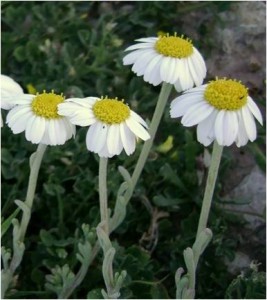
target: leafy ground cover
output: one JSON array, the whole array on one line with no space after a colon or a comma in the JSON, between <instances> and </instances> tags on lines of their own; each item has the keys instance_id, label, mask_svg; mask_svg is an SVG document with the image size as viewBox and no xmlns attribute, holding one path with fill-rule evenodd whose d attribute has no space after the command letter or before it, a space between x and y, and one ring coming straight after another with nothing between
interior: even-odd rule
<instances>
[{"instance_id":1,"label":"leafy ground cover","mask_svg":"<svg viewBox=\"0 0 267 300\"><path fill-rule=\"evenodd\" d=\"M126 100L132 108L146 119L150 120L158 97L159 87L153 87L134 75L129 68L122 65L123 50L137 38L156 35L160 31L189 35L192 30L187 28L188 17L209 16L208 26L205 17L194 30L199 39L194 41L204 57L210 57L214 44L210 26L224 26L219 14L231 10L231 2L71 2L31 2L2 1L2 73L11 76L27 90L54 90L69 97L112 95ZM127 269L128 276L122 291L122 298L175 298L174 274L177 268L184 265L182 251L194 242L207 171L205 166L204 149L196 140L195 129L185 129L176 121L171 120L166 109L155 143L133 197L128 206L126 219L111 237L116 249L115 270ZM45 277L54 266L68 264L74 272L79 268L75 256L77 245L82 236L81 225L86 223L93 227L99 223L98 184L98 157L86 150L85 141L86 128L78 128L76 138L59 147L48 147L40 172L32 217L26 239L26 253L13 289L8 294L8 298L54 298L56 294L45 288ZM229 171L236 163L236 151L231 151L234 146L224 151L210 222L214 237L201 260L197 277L197 298L265 298L264 276L265 264L265 247L264 228L251 233L257 237L249 251L259 264L258 271L248 269L241 278L228 270L225 259L234 260L238 247L250 244L243 230L245 223L242 215L223 210L220 205L225 193ZM2 217L7 218L15 209L14 199L25 199L29 171L28 158L37 147L26 141L23 134L13 135L5 125L2 130ZM77 298L99 298L104 284L101 272L101 254L99 254L83 282L70 297ZM122 164L131 173L141 148L140 144L133 156L123 155L110 159L108 183L110 208L114 206L117 191L122 179L116 169ZM258 140L251 146L238 151L238 155L247 154L252 162L265 171L264 147L265 143L265 127L260 127ZM252 91L252 97L264 108L264 85ZM12 247L12 232L10 228L3 237L2 245ZM208 80L216 75L209 73ZM242 79L246 83L246 73ZM171 98L176 96L174 90Z\"/></svg>"}]
</instances>

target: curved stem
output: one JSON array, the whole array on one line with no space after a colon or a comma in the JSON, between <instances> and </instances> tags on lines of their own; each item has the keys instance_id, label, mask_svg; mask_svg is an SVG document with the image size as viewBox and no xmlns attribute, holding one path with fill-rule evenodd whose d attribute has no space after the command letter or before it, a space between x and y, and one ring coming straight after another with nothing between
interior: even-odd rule
<instances>
[{"instance_id":1,"label":"curved stem","mask_svg":"<svg viewBox=\"0 0 267 300\"><path fill-rule=\"evenodd\" d=\"M211 205L214 189L220 163L223 147L218 144L216 140L215 139L213 146L213 148L211 162L209 169L207 181L205 190L204 197L202 204L201 212L199 220L197 234L197 238L198 238L201 232L207 227L207 223Z\"/></svg>"},{"instance_id":2,"label":"curved stem","mask_svg":"<svg viewBox=\"0 0 267 300\"><path fill-rule=\"evenodd\" d=\"M3 299L5 293L9 286L15 272L17 268L20 264L22 260L24 253L25 248L24 244L24 240L25 236L31 216L31 210L33 203L40 165L45 151L48 145L39 144L36 152L31 155L30 160L30 173L27 192L26 199L24 203L16 199L16 203L22 211L22 218L20 224L17 219L13 219L13 223L14 227L13 232L13 255L9 267L6 269L2 270L1 287L1 294Z\"/></svg>"},{"instance_id":3,"label":"curved stem","mask_svg":"<svg viewBox=\"0 0 267 300\"><path fill-rule=\"evenodd\" d=\"M100 157L99 166L99 192L100 210L101 222L106 222L103 224L103 228L106 234L109 235L109 215L108 211L107 194L107 168L108 158L106 158Z\"/></svg>"},{"instance_id":4,"label":"curved stem","mask_svg":"<svg viewBox=\"0 0 267 300\"><path fill-rule=\"evenodd\" d=\"M172 88L172 85L164 82L162 86L157 104L156 108L154 112L149 131L150 137L150 139L145 142L140 155L137 163L135 167L134 171L132 175L133 188L133 190L138 180L143 169L148 156L150 151L160 122L169 96Z\"/></svg>"},{"instance_id":5,"label":"curved stem","mask_svg":"<svg viewBox=\"0 0 267 300\"><path fill-rule=\"evenodd\" d=\"M39 144L37 150L34 154L33 161L32 161L30 174L27 192L26 199L24 203L29 209L29 214L23 212L22 218L20 226L20 235L19 239L22 243L23 242L30 219L31 215L31 210L33 203L38 176L39 171L42 159L45 151L47 147L47 145L41 144Z\"/></svg>"}]
</instances>

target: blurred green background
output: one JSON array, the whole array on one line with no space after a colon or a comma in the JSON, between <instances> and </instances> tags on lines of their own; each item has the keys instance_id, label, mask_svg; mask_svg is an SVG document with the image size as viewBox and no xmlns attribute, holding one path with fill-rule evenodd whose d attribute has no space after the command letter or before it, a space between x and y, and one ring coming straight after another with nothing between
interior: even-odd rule
<instances>
[{"instance_id":1,"label":"blurred green background","mask_svg":"<svg viewBox=\"0 0 267 300\"><path fill-rule=\"evenodd\" d=\"M227 25L227 16L237 13L236 5L245 5L245 2L216 1L200 2L96 2L92 1L46 2L2 1L2 74L8 75L21 84L25 91L54 90L67 96L98 96L105 95L122 98L147 121L151 119L160 88L152 86L133 74L130 67L122 65L123 50L138 38L157 35L159 31L182 34L191 38L208 63L208 80L219 74L236 76L250 87L250 94L264 113L265 103L265 74L257 64L259 55L265 55L264 47L259 49L251 73L237 67L235 71L214 71L213 57L231 59L229 49L221 47L216 40L217 30L223 30ZM128 276L122 291L122 298L175 298L174 274L178 267L184 267L183 250L194 242L207 171L205 166L204 147L196 142L195 128L186 129L181 127L179 120L171 120L166 109L155 143L133 197L128 206L126 219L111 236L117 251L115 259L115 270L127 269ZM11 298L55 298L55 293L45 289L45 277L55 265L67 264L76 272L79 267L75 255L81 234L80 227L84 222L96 227L99 221L98 194L98 157L87 151L85 144L86 128L77 128L76 138L67 142L64 146L49 147L41 167L31 221L26 238L26 251L14 285L7 296ZM265 298L265 236L264 213L261 217L263 226L252 229L245 229L246 221L241 213L235 213L221 208L226 196L256 165L265 173L265 127L258 126L258 140L238 150L235 146L224 149L209 225L215 235L199 263L196 298ZM24 200L29 172L28 159L37 146L26 141L24 134L14 135L8 127L4 125L2 132L2 217L7 218L15 209L14 199ZM104 286L101 271L102 254L100 253L90 268L85 280L74 292L71 298L101 297L100 291ZM124 154L110 159L108 173L109 205L113 209L117 190L122 181L117 169L120 164L132 171L141 149L140 143L135 154L129 157ZM232 272L228 267L241 249L252 260L258 260L258 272L244 265L243 276L239 277L240 270ZM242 41L244 49L237 49L241 54L245 48L249 56L242 64L251 68L251 58L256 54L250 44L256 45L252 40L251 44ZM12 248L12 230L8 229L2 240L2 245ZM241 198L230 199L237 208L249 204L250 200ZM173 91L170 101L178 94ZM230 67L222 61L225 69Z\"/></svg>"}]
</instances>

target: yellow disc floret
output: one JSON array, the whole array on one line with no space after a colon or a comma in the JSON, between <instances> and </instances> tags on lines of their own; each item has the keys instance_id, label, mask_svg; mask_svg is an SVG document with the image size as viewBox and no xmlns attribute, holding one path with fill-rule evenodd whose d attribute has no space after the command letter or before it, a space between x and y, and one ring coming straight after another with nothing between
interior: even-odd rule
<instances>
[{"instance_id":1,"label":"yellow disc floret","mask_svg":"<svg viewBox=\"0 0 267 300\"><path fill-rule=\"evenodd\" d=\"M211 105L220 110L235 110L239 109L244 106L247 102L248 93L248 89L241 83L231 79L216 79L215 81L211 81L208 85L204 93L204 97Z\"/></svg>"},{"instance_id":2,"label":"yellow disc floret","mask_svg":"<svg viewBox=\"0 0 267 300\"><path fill-rule=\"evenodd\" d=\"M128 106L121 101L117 100L117 98L113 99L110 99L106 97L105 99L101 98L101 100L96 102L93 107L93 112L96 118L104 123L110 124L119 124L123 122L128 118L130 114L130 110Z\"/></svg>"},{"instance_id":3,"label":"yellow disc floret","mask_svg":"<svg viewBox=\"0 0 267 300\"><path fill-rule=\"evenodd\" d=\"M46 93L45 91L41 94L37 94L35 98L33 100L31 104L32 110L33 111L35 115L43 117L49 119L53 119L63 117L58 114L58 107L57 109L58 104L63 102L64 98L62 94L60 95L55 94L53 90L51 93Z\"/></svg>"},{"instance_id":4,"label":"yellow disc floret","mask_svg":"<svg viewBox=\"0 0 267 300\"><path fill-rule=\"evenodd\" d=\"M165 56L167 56L175 58L185 58L190 56L193 52L193 47L192 42L188 39L184 39L183 36L179 37L176 36L176 34L173 36L166 35L164 36L159 36L159 38L155 44L155 50L159 53Z\"/></svg>"}]
</instances>

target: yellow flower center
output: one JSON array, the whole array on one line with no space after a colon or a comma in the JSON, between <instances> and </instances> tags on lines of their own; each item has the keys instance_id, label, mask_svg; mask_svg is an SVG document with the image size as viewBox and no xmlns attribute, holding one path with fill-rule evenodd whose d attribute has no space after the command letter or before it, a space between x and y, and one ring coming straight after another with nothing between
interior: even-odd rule
<instances>
[{"instance_id":1,"label":"yellow flower center","mask_svg":"<svg viewBox=\"0 0 267 300\"><path fill-rule=\"evenodd\" d=\"M51 93L46 93L45 91L41 94L37 94L35 98L33 100L31 104L32 110L34 114L49 119L61 118L63 116L61 116L57 113L58 111L58 107L57 109L58 104L63 102L64 98L62 94L60 95L54 94L54 93L53 89Z\"/></svg>"},{"instance_id":2,"label":"yellow flower center","mask_svg":"<svg viewBox=\"0 0 267 300\"><path fill-rule=\"evenodd\" d=\"M110 99L106 97L105 99L101 98L101 100L96 102L93 107L93 112L96 118L104 123L111 124L118 124L123 122L128 118L130 114L130 110L128 106L121 101L117 100L117 98L113 99Z\"/></svg>"},{"instance_id":3,"label":"yellow flower center","mask_svg":"<svg viewBox=\"0 0 267 300\"><path fill-rule=\"evenodd\" d=\"M169 56L175 58L182 58L189 57L193 52L193 47L192 42L188 39L184 39L183 36L179 37L176 36L176 34L173 36L169 36L168 34L164 36L159 36L159 38L155 44L155 48L157 52L165 56Z\"/></svg>"},{"instance_id":4,"label":"yellow flower center","mask_svg":"<svg viewBox=\"0 0 267 300\"><path fill-rule=\"evenodd\" d=\"M229 79L216 79L216 80L209 83L204 93L205 98L211 105L220 110L235 110L239 109L247 103L248 89L243 85L235 80Z\"/></svg>"}]
</instances>

